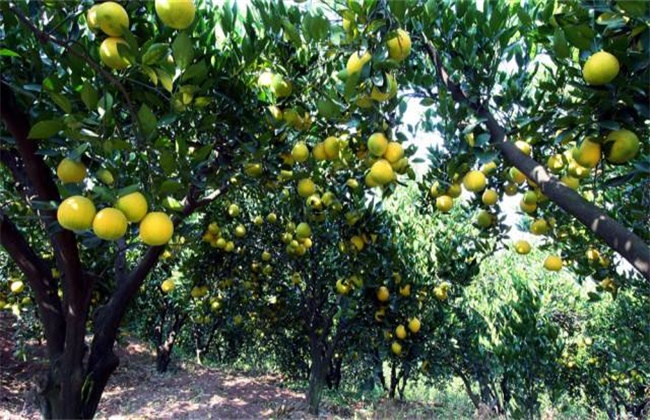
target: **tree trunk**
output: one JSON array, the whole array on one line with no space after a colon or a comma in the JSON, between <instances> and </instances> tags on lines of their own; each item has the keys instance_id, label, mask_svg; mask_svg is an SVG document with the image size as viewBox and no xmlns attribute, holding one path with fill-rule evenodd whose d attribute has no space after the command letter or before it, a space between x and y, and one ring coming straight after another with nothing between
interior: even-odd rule
<instances>
[{"instance_id":1,"label":"tree trunk","mask_svg":"<svg viewBox=\"0 0 650 420\"><path fill-rule=\"evenodd\" d=\"M319 413L319 408L322 395L326 382L326 378L328 370L328 362L326 359L326 353L321 336L314 329L310 334L310 349L312 362L311 365L307 398L309 406L308 410L309 414L317 416Z\"/></svg>"}]
</instances>

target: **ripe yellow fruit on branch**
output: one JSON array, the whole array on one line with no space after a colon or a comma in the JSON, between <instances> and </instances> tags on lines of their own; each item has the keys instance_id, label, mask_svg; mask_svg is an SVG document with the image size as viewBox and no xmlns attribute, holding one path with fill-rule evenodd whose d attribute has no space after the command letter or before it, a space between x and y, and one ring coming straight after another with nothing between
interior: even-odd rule
<instances>
[{"instance_id":1,"label":"ripe yellow fruit on branch","mask_svg":"<svg viewBox=\"0 0 650 420\"><path fill-rule=\"evenodd\" d=\"M57 167L57 175L62 183L77 183L81 182L85 179L87 172L86 167L83 163L74 161L68 158L64 158Z\"/></svg>"},{"instance_id":2,"label":"ripe yellow fruit on branch","mask_svg":"<svg viewBox=\"0 0 650 420\"><path fill-rule=\"evenodd\" d=\"M397 142L389 142L383 155L386 160L392 164L397 162L404 157L404 151L402 145Z\"/></svg>"},{"instance_id":3,"label":"ripe yellow fruit on branch","mask_svg":"<svg viewBox=\"0 0 650 420\"><path fill-rule=\"evenodd\" d=\"M25 287L24 282L20 280L14 280L10 285L10 291L14 294L19 294L23 292Z\"/></svg>"},{"instance_id":4,"label":"ripe yellow fruit on branch","mask_svg":"<svg viewBox=\"0 0 650 420\"><path fill-rule=\"evenodd\" d=\"M307 198L312 195L316 192L316 186L312 180L307 178L298 181L297 189L299 196L304 197L302 198Z\"/></svg>"},{"instance_id":5,"label":"ripe yellow fruit on branch","mask_svg":"<svg viewBox=\"0 0 650 420\"><path fill-rule=\"evenodd\" d=\"M416 318L414 318L410 320L408 324L408 327L411 332L415 334L419 332L421 328L421 322Z\"/></svg>"},{"instance_id":6,"label":"ripe yellow fruit on branch","mask_svg":"<svg viewBox=\"0 0 650 420\"><path fill-rule=\"evenodd\" d=\"M588 58L583 67L583 77L588 84L597 86L606 84L614 80L620 71L620 67L618 59L610 53L603 51L601 51L594 54Z\"/></svg>"},{"instance_id":7,"label":"ripe yellow fruit on branch","mask_svg":"<svg viewBox=\"0 0 650 420\"><path fill-rule=\"evenodd\" d=\"M373 133L369 138L367 143L367 147L371 154L377 157L383 156L387 149L388 145L388 141L383 133Z\"/></svg>"},{"instance_id":8,"label":"ripe yellow fruit on branch","mask_svg":"<svg viewBox=\"0 0 650 420\"><path fill-rule=\"evenodd\" d=\"M144 217L140 223L140 239L146 244L152 246L159 246L168 243L172 236L174 231L174 226L169 216L161 212L151 212Z\"/></svg>"},{"instance_id":9,"label":"ripe yellow fruit on branch","mask_svg":"<svg viewBox=\"0 0 650 420\"><path fill-rule=\"evenodd\" d=\"M515 146L523 153L529 156L531 155L532 150L530 144L522 140L518 140L516 141L515 142Z\"/></svg>"},{"instance_id":10,"label":"ripe yellow fruit on branch","mask_svg":"<svg viewBox=\"0 0 650 420\"><path fill-rule=\"evenodd\" d=\"M164 293L168 293L172 291L174 289L175 285L173 280L171 279L166 279L166 280L162 282L161 287L162 292Z\"/></svg>"},{"instance_id":11,"label":"ripe yellow fruit on branch","mask_svg":"<svg viewBox=\"0 0 650 420\"><path fill-rule=\"evenodd\" d=\"M407 335L406 328L403 326L405 325L398 325L395 330L395 335L400 339L405 339Z\"/></svg>"},{"instance_id":12,"label":"ripe yellow fruit on branch","mask_svg":"<svg viewBox=\"0 0 650 420\"><path fill-rule=\"evenodd\" d=\"M306 161L309 157L309 150L307 146L304 142L297 142L292 149L291 154L295 161L301 163Z\"/></svg>"},{"instance_id":13,"label":"ripe yellow fruit on branch","mask_svg":"<svg viewBox=\"0 0 650 420\"><path fill-rule=\"evenodd\" d=\"M627 162L634 158L639 153L640 143L638 137L630 130L623 129L611 132L606 138L605 147L607 160L611 163L618 164L622 164Z\"/></svg>"},{"instance_id":14,"label":"ripe yellow fruit on branch","mask_svg":"<svg viewBox=\"0 0 650 420\"><path fill-rule=\"evenodd\" d=\"M334 160L338 158L339 154L340 147L339 138L332 136L325 138L323 143L324 151L326 158L330 160Z\"/></svg>"},{"instance_id":15,"label":"ripe yellow fruit on branch","mask_svg":"<svg viewBox=\"0 0 650 420\"><path fill-rule=\"evenodd\" d=\"M530 243L524 240L517 240L514 245L515 251L519 254L525 255L529 253L531 251L531 247Z\"/></svg>"},{"instance_id":16,"label":"ripe yellow fruit on branch","mask_svg":"<svg viewBox=\"0 0 650 420\"><path fill-rule=\"evenodd\" d=\"M361 71L366 63L370 61L372 57L370 53L367 51L361 56L358 52L354 52L349 58L347 62L346 68L348 75L352 75Z\"/></svg>"},{"instance_id":17,"label":"ripe yellow fruit on branch","mask_svg":"<svg viewBox=\"0 0 650 420\"><path fill-rule=\"evenodd\" d=\"M155 0L155 9L158 16L164 24L175 29L184 29L190 26L194 20L195 16L196 8L193 0Z\"/></svg>"},{"instance_id":18,"label":"ripe yellow fruit on branch","mask_svg":"<svg viewBox=\"0 0 650 420\"><path fill-rule=\"evenodd\" d=\"M314 147L312 151L313 156L316 161L321 161L326 160L328 156L327 155L325 148L325 146L323 142L318 142Z\"/></svg>"},{"instance_id":19,"label":"ripe yellow fruit on branch","mask_svg":"<svg viewBox=\"0 0 650 420\"><path fill-rule=\"evenodd\" d=\"M62 227L69 230L78 231L89 229L91 226L96 213L96 208L91 200L82 196L73 196L64 200L59 206L57 212L57 220Z\"/></svg>"},{"instance_id":20,"label":"ripe yellow fruit on branch","mask_svg":"<svg viewBox=\"0 0 650 420\"><path fill-rule=\"evenodd\" d=\"M121 197L116 201L115 208L121 211L126 217L129 222L136 223L142 220L143 217L147 214L148 208L148 204L146 199L142 193L138 192L134 192Z\"/></svg>"},{"instance_id":21,"label":"ripe yellow fruit on branch","mask_svg":"<svg viewBox=\"0 0 650 420\"><path fill-rule=\"evenodd\" d=\"M579 147L573 149L572 154L573 159L581 166L587 168L592 168L596 166L600 160L601 156L601 145L590 138L585 138Z\"/></svg>"},{"instance_id":22,"label":"ripe yellow fruit on branch","mask_svg":"<svg viewBox=\"0 0 650 420\"><path fill-rule=\"evenodd\" d=\"M380 302L385 302L389 300L390 294L390 293L387 287L383 286L380 286L376 294L377 298Z\"/></svg>"},{"instance_id":23,"label":"ripe yellow fruit on branch","mask_svg":"<svg viewBox=\"0 0 650 420\"><path fill-rule=\"evenodd\" d=\"M298 224L298 225L295 232L298 239L306 239L310 237L312 233L311 229L308 223L304 222L302 222Z\"/></svg>"},{"instance_id":24,"label":"ripe yellow fruit on branch","mask_svg":"<svg viewBox=\"0 0 650 420\"><path fill-rule=\"evenodd\" d=\"M368 175L371 180L376 184L382 186L391 182L395 179L395 174L390 164L387 160L381 159L373 164Z\"/></svg>"},{"instance_id":25,"label":"ripe yellow fruit on branch","mask_svg":"<svg viewBox=\"0 0 650 420\"><path fill-rule=\"evenodd\" d=\"M559 256L553 255L548 255L544 262L544 268L550 271L560 271L562 268L563 264L562 260Z\"/></svg>"},{"instance_id":26,"label":"ripe yellow fruit on branch","mask_svg":"<svg viewBox=\"0 0 650 420\"><path fill-rule=\"evenodd\" d=\"M491 206L497 203L499 197L497 192L495 190L491 189L486 189L488 190L485 190L482 196L482 200L483 204L487 206Z\"/></svg>"},{"instance_id":27,"label":"ripe yellow fruit on branch","mask_svg":"<svg viewBox=\"0 0 650 420\"><path fill-rule=\"evenodd\" d=\"M436 208L440 211L444 213L449 212L451 209L453 205L453 198L447 195L443 195L436 198Z\"/></svg>"},{"instance_id":28,"label":"ripe yellow fruit on branch","mask_svg":"<svg viewBox=\"0 0 650 420\"><path fill-rule=\"evenodd\" d=\"M95 235L102 239L112 241L123 237L126 232L128 223L126 217L120 210L113 208L105 208L98 212L95 217L92 224Z\"/></svg>"},{"instance_id":29,"label":"ripe yellow fruit on branch","mask_svg":"<svg viewBox=\"0 0 650 420\"><path fill-rule=\"evenodd\" d=\"M463 184L466 189L471 192L479 192L484 190L486 186L486 178L482 171L474 170L469 172L464 176L463 180Z\"/></svg>"},{"instance_id":30,"label":"ripe yellow fruit on branch","mask_svg":"<svg viewBox=\"0 0 650 420\"><path fill-rule=\"evenodd\" d=\"M392 343L391 348L392 352L396 355L398 356L401 355L402 350L402 346L397 342L396 341Z\"/></svg>"},{"instance_id":31,"label":"ripe yellow fruit on branch","mask_svg":"<svg viewBox=\"0 0 650 420\"><path fill-rule=\"evenodd\" d=\"M409 55L411 51L411 47L412 43L409 34L405 31L399 28L397 31L389 35L389 38L387 42L387 45L389 53L389 58L390 58L396 61L402 61L406 59Z\"/></svg>"},{"instance_id":32,"label":"ripe yellow fruit on branch","mask_svg":"<svg viewBox=\"0 0 650 420\"><path fill-rule=\"evenodd\" d=\"M128 44L124 39L115 37L109 37L104 40L100 46L99 52L101 61L109 68L117 70L125 69L131 65L130 59L119 52L118 47L119 44L123 45L128 48Z\"/></svg>"},{"instance_id":33,"label":"ripe yellow fruit on branch","mask_svg":"<svg viewBox=\"0 0 650 420\"><path fill-rule=\"evenodd\" d=\"M95 25L101 29L105 34L111 37L118 37L123 35L129 28L129 17L125 9L120 4L110 1L108 2L102 3L95 7L93 7L94 21Z\"/></svg>"}]
</instances>

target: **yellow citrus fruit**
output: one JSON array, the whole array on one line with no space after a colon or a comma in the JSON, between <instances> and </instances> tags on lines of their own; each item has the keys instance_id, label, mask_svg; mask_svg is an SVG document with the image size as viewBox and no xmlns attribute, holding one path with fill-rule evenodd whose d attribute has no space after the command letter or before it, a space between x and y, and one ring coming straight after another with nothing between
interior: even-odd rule
<instances>
[{"instance_id":1,"label":"yellow citrus fruit","mask_svg":"<svg viewBox=\"0 0 650 420\"><path fill-rule=\"evenodd\" d=\"M492 224L493 223L493 219L492 215L488 212L484 210L483 210L481 211L480 211L477 217L476 221L479 226L485 229L489 228Z\"/></svg>"},{"instance_id":2,"label":"yellow citrus fruit","mask_svg":"<svg viewBox=\"0 0 650 420\"><path fill-rule=\"evenodd\" d=\"M155 9L158 16L164 24L175 29L184 29L190 26L194 20L196 9L193 0L155 0Z\"/></svg>"},{"instance_id":3,"label":"yellow citrus fruit","mask_svg":"<svg viewBox=\"0 0 650 420\"><path fill-rule=\"evenodd\" d=\"M447 190L447 195L448 195L453 198L458 198L461 194L462 193L462 189L460 183L454 183L450 185L450 186Z\"/></svg>"},{"instance_id":4,"label":"yellow citrus fruit","mask_svg":"<svg viewBox=\"0 0 650 420\"><path fill-rule=\"evenodd\" d=\"M586 138L579 147L573 149L572 154L573 157L578 164L586 168L592 168L596 166L600 160L601 156L601 145L590 138Z\"/></svg>"},{"instance_id":5,"label":"yellow citrus fruit","mask_svg":"<svg viewBox=\"0 0 650 420\"><path fill-rule=\"evenodd\" d=\"M235 236L239 238L243 238L246 234L246 228L241 224L240 224L235 227L235 231L234 232Z\"/></svg>"},{"instance_id":6,"label":"yellow citrus fruit","mask_svg":"<svg viewBox=\"0 0 650 420\"><path fill-rule=\"evenodd\" d=\"M367 147L371 154L377 157L383 156L388 146L388 141L383 133L373 133L369 138L367 143Z\"/></svg>"},{"instance_id":7,"label":"yellow citrus fruit","mask_svg":"<svg viewBox=\"0 0 650 420\"><path fill-rule=\"evenodd\" d=\"M325 139L323 143L325 154L328 160L334 160L338 158L339 154L339 138L331 136Z\"/></svg>"},{"instance_id":8,"label":"yellow citrus fruit","mask_svg":"<svg viewBox=\"0 0 650 420\"><path fill-rule=\"evenodd\" d=\"M354 52L349 58L347 62L346 69L349 75L351 75L360 72L365 64L370 61L372 57L367 50L362 56L358 52Z\"/></svg>"},{"instance_id":9,"label":"yellow citrus fruit","mask_svg":"<svg viewBox=\"0 0 650 420\"><path fill-rule=\"evenodd\" d=\"M152 246L159 246L168 243L172 236L174 231L173 223L167 214L160 212L149 212L142 220L139 227L140 231L140 239L146 244Z\"/></svg>"},{"instance_id":10,"label":"yellow citrus fruit","mask_svg":"<svg viewBox=\"0 0 650 420\"><path fill-rule=\"evenodd\" d=\"M530 144L522 140L519 140L515 141L515 146L523 153L529 156L531 155L531 151L532 151Z\"/></svg>"},{"instance_id":11,"label":"yellow citrus fruit","mask_svg":"<svg viewBox=\"0 0 650 420\"><path fill-rule=\"evenodd\" d=\"M110 2L101 3L94 11L94 17L96 24L104 33L110 37L117 37L122 36L129 27L129 17L125 9L120 4L109 1Z\"/></svg>"},{"instance_id":12,"label":"yellow citrus fruit","mask_svg":"<svg viewBox=\"0 0 650 420\"><path fill-rule=\"evenodd\" d=\"M436 208L440 211L445 213L450 211L453 205L453 198L447 195L443 195L436 198Z\"/></svg>"},{"instance_id":13,"label":"yellow citrus fruit","mask_svg":"<svg viewBox=\"0 0 650 420\"><path fill-rule=\"evenodd\" d=\"M484 190L486 186L486 178L482 171L474 170L469 172L464 176L463 180L463 184L466 189L471 192L479 192Z\"/></svg>"},{"instance_id":14,"label":"yellow citrus fruit","mask_svg":"<svg viewBox=\"0 0 650 420\"><path fill-rule=\"evenodd\" d=\"M238 205L234 203L231 203L227 209L227 213L229 216L234 218L239 216L240 214L240 209Z\"/></svg>"},{"instance_id":15,"label":"yellow citrus fruit","mask_svg":"<svg viewBox=\"0 0 650 420\"><path fill-rule=\"evenodd\" d=\"M401 144L397 142L389 142L385 151L383 157L387 160L392 164L396 163L403 158L404 152L403 148Z\"/></svg>"},{"instance_id":16,"label":"yellow citrus fruit","mask_svg":"<svg viewBox=\"0 0 650 420\"><path fill-rule=\"evenodd\" d=\"M416 318L414 318L409 321L408 326L409 330L414 334L419 332L421 328L421 322Z\"/></svg>"},{"instance_id":17,"label":"yellow citrus fruit","mask_svg":"<svg viewBox=\"0 0 650 420\"><path fill-rule=\"evenodd\" d=\"M24 282L20 280L15 280L10 284L10 288L11 292L15 294L19 294L23 292L25 287Z\"/></svg>"},{"instance_id":18,"label":"yellow citrus fruit","mask_svg":"<svg viewBox=\"0 0 650 420\"><path fill-rule=\"evenodd\" d=\"M429 193L432 198L436 198L441 195L445 193L441 186L439 182L440 181L435 181L431 186L429 192Z\"/></svg>"},{"instance_id":19,"label":"yellow citrus fruit","mask_svg":"<svg viewBox=\"0 0 650 420\"><path fill-rule=\"evenodd\" d=\"M279 98L290 96L292 92L292 85L290 81L288 81L278 74L277 74L272 77L271 89L275 95Z\"/></svg>"},{"instance_id":20,"label":"yellow citrus fruit","mask_svg":"<svg viewBox=\"0 0 650 420\"><path fill-rule=\"evenodd\" d=\"M119 198L115 204L115 208L121 211L126 217L129 222L137 223L147 214L148 208L148 204L146 199L142 193L138 192L134 192Z\"/></svg>"},{"instance_id":21,"label":"yellow citrus fruit","mask_svg":"<svg viewBox=\"0 0 650 420\"><path fill-rule=\"evenodd\" d=\"M513 196L517 194L518 190L517 184L509 181L504 184L504 191L507 196Z\"/></svg>"},{"instance_id":22,"label":"yellow citrus fruit","mask_svg":"<svg viewBox=\"0 0 650 420\"><path fill-rule=\"evenodd\" d=\"M580 180L574 177L568 175L561 178L561 182L571 189L576 190L578 189L580 184Z\"/></svg>"},{"instance_id":23,"label":"yellow citrus fruit","mask_svg":"<svg viewBox=\"0 0 650 420\"><path fill-rule=\"evenodd\" d=\"M398 356L401 354L402 350L402 346L397 342L393 342L391 346L391 349L394 354Z\"/></svg>"},{"instance_id":24,"label":"yellow citrus fruit","mask_svg":"<svg viewBox=\"0 0 650 420\"><path fill-rule=\"evenodd\" d=\"M371 180L378 185L382 186L389 183L393 181L395 177L395 174L390 164L387 160L381 159L373 164L368 175Z\"/></svg>"},{"instance_id":25,"label":"yellow citrus fruit","mask_svg":"<svg viewBox=\"0 0 650 420\"><path fill-rule=\"evenodd\" d=\"M481 164L480 171L482 172L486 175L488 175L492 173L497 169L497 164L493 161L491 161L482 165Z\"/></svg>"},{"instance_id":26,"label":"yellow citrus fruit","mask_svg":"<svg viewBox=\"0 0 650 420\"><path fill-rule=\"evenodd\" d=\"M547 161L547 166L551 172L556 174L560 172L564 167L564 162L561 154L557 154L549 157Z\"/></svg>"},{"instance_id":27,"label":"yellow citrus fruit","mask_svg":"<svg viewBox=\"0 0 650 420\"><path fill-rule=\"evenodd\" d=\"M305 143L303 142L297 142L294 146L292 150L291 154L294 160L298 162L305 162L309 157L309 150Z\"/></svg>"},{"instance_id":28,"label":"yellow citrus fruit","mask_svg":"<svg viewBox=\"0 0 650 420\"><path fill-rule=\"evenodd\" d=\"M107 185L112 185L115 181L112 173L108 170L104 168L102 168L97 171L96 175L98 179Z\"/></svg>"},{"instance_id":29,"label":"yellow citrus fruit","mask_svg":"<svg viewBox=\"0 0 650 420\"><path fill-rule=\"evenodd\" d=\"M308 178L298 180L297 190L299 195L304 198L307 198L312 195L316 192L316 186L312 180Z\"/></svg>"},{"instance_id":30,"label":"yellow citrus fruit","mask_svg":"<svg viewBox=\"0 0 650 420\"><path fill-rule=\"evenodd\" d=\"M485 190L482 196L482 200L483 204L487 206L491 206L497 203L499 197L497 192L495 190L491 189L486 189L488 190Z\"/></svg>"},{"instance_id":31,"label":"yellow citrus fruit","mask_svg":"<svg viewBox=\"0 0 650 420\"><path fill-rule=\"evenodd\" d=\"M523 202L528 205L537 204L538 200L538 199L537 195L535 191L526 191L522 199Z\"/></svg>"},{"instance_id":32,"label":"yellow citrus fruit","mask_svg":"<svg viewBox=\"0 0 650 420\"><path fill-rule=\"evenodd\" d=\"M535 235L543 235L549 232L549 225L547 221L543 219L537 219L531 224L530 231Z\"/></svg>"},{"instance_id":33,"label":"yellow citrus fruit","mask_svg":"<svg viewBox=\"0 0 650 420\"><path fill-rule=\"evenodd\" d=\"M111 241L119 239L126 233L127 227L127 220L123 213L119 210L114 208L106 208L99 211L96 215L92 223L93 231L98 238Z\"/></svg>"},{"instance_id":34,"label":"yellow citrus fruit","mask_svg":"<svg viewBox=\"0 0 650 420\"><path fill-rule=\"evenodd\" d=\"M583 67L583 76L586 82L591 85L603 85L608 83L615 79L619 72L620 68L618 59L610 53L604 51L600 51L590 56L585 63Z\"/></svg>"},{"instance_id":35,"label":"yellow citrus fruit","mask_svg":"<svg viewBox=\"0 0 650 420\"><path fill-rule=\"evenodd\" d=\"M69 230L78 231L89 229L91 226L96 213L96 208L91 200L82 196L73 196L64 200L59 206L57 212L57 220L62 227Z\"/></svg>"},{"instance_id":36,"label":"yellow citrus fruit","mask_svg":"<svg viewBox=\"0 0 650 420\"><path fill-rule=\"evenodd\" d=\"M162 289L163 293L168 293L174 289L175 285L173 280L171 279L167 279L161 283L161 291Z\"/></svg>"},{"instance_id":37,"label":"yellow citrus fruit","mask_svg":"<svg viewBox=\"0 0 650 420\"><path fill-rule=\"evenodd\" d=\"M277 215L274 213L269 213L266 218L269 223L275 223L277 220Z\"/></svg>"},{"instance_id":38,"label":"yellow citrus fruit","mask_svg":"<svg viewBox=\"0 0 650 420\"><path fill-rule=\"evenodd\" d=\"M310 237L312 233L311 229L308 223L304 222L300 222L296 228L295 232L298 239L305 239Z\"/></svg>"},{"instance_id":39,"label":"yellow citrus fruit","mask_svg":"<svg viewBox=\"0 0 650 420\"><path fill-rule=\"evenodd\" d=\"M324 143L322 142L318 142L314 147L312 151L313 156L316 161L320 161L328 159L327 158L327 156Z\"/></svg>"},{"instance_id":40,"label":"yellow citrus fruit","mask_svg":"<svg viewBox=\"0 0 650 420\"><path fill-rule=\"evenodd\" d=\"M365 243L361 237L355 235L350 240L352 244L357 251L362 251L365 246Z\"/></svg>"},{"instance_id":41,"label":"yellow citrus fruit","mask_svg":"<svg viewBox=\"0 0 650 420\"><path fill-rule=\"evenodd\" d=\"M607 137L605 142L606 156L607 160L611 163L618 164L622 164L627 162L634 158L639 153L640 143L638 137L630 130L623 129L611 132Z\"/></svg>"},{"instance_id":42,"label":"yellow citrus fruit","mask_svg":"<svg viewBox=\"0 0 650 420\"><path fill-rule=\"evenodd\" d=\"M526 176L520 171L517 168L513 167L509 169L509 175L511 180L518 185L519 185L523 184L526 180Z\"/></svg>"},{"instance_id":43,"label":"yellow citrus fruit","mask_svg":"<svg viewBox=\"0 0 650 420\"><path fill-rule=\"evenodd\" d=\"M86 17L86 21L89 29L94 30L100 29L100 28L97 21L97 12L101 4L99 4L91 7L87 12Z\"/></svg>"},{"instance_id":44,"label":"yellow citrus fruit","mask_svg":"<svg viewBox=\"0 0 650 420\"><path fill-rule=\"evenodd\" d=\"M402 339L402 340L406 338L407 334L406 328L402 325L401 324L397 326L395 330L395 335L398 337L396 338Z\"/></svg>"},{"instance_id":45,"label":"yellow citrus fruit","mask_svg":"<svg viewBox=\"0 0 650 420\"><path fill-rule=\"evenodd\" d=\"M527 203L522 199L520 202L520 209L524 212L530 214L534 213L536 211L537 207L537 203L535 202L531 203Z\"/></svg>"},{"instance_id":46,"label":"yellow citrus fruit","mask_svg":"<svg viewBox=\"0 0 650 420\"><path fill-rule=\"evenodd\" d=\"M515 251L519 254L525 255L529 253L531 251L531 247L530 243L525 240L517 240L514 245Z\"/></svg>"},{"instance_id":47,"label":"yellow citrus fruit","mask_svg":"<svg viewBox=\"0 0 650 420\"><path fill-rule=\"evenodd\" d=\"M57 167L57 175L62 183L77 183L81 182L85 179L87 172L86 167L83 163L74 161L68 158L64 158Z\"/></svg>"},{"instance_id":48,"label":"yellow citrus fruit","mask_svg":"<svg viewBox=\"0 0 650 420\"><path fill-rule=\"evenodd\" d=\"M383 286L380 286L376 294L378 300L382 302L385 302L389 300L390 294L390 293L387 287Z\"/></svg>"},{"instance_id":49,"label":"yellow citrus fruit","mask_svg":"<svg viewBox=\"0 0 650 420\"><path fill-rule=\"evenodd\" d=\"M411 40L409 34L405 31L399 28L395 33L391 34L387 42L387 45L389 53L389 58L398 61L402 61L408 57L411 51Z\"/></svg>"},{"instance_id":50,"label":"yellow citrus fruit","mask_svg":"<svg viewBox=\"0 0 650 420\"><path fill-rule=\"evenodd\" d=\"M104 40L100 46L99 52L101 61L109 68L119 70L127 68L131 65L129 58L120 54L117 45L121 44L128 48L128 45L124 39L115 37L109 37Z\"/></svg>"},{"instance_id":51,"label":"yellow citrus fruit","mask_svg":"<svg viewBox=\"0 0 650 420\"><path fill-rule=\"evenodd\" d=\"M582 179L588 177L590 173L590 169L582 166L577 161L573 160L571 162L570 160L568 167L568 171L569 175L573 176L579 179Z\"/></svg>"},{"instance_id":52,"label":"yellow citrus fruit","mask_svg":"<svg viewBox=\"0 0 650 420\"><path fill-rule=\"evenodd\" d=\"M550 271L560 271L562 268L563 264L562 260L559 256L553 255L548 255L544 262L544 268Z\"/></svg>"}]
</instances>

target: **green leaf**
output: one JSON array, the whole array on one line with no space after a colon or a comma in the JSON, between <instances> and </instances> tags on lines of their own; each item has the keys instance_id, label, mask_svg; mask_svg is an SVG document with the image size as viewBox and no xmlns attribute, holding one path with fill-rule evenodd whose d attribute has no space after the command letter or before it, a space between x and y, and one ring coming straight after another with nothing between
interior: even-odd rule
<instances>
[{"instance_id":1,"label":"green leaf","mask_svg":"<svg viewBox=\"0 0 650 420\"><path fill-rule=\"evenodd\" d=\"M406 12L407 4L409 2L402 0L389 0L388 4L391 11L395 16L398 20L403 20Z\"/></svg>"},{"instance_id":2,"label":"green leaf","mask_svg":"<svg viewBox=\"0 0 650 420\"><path fill-rule=\"evenodd\" d=\"M590 49L591 45L593 39L595 34L593 30L586 24L580 25L573 25L564 27L564 32L567 40L573 45L578 48L582 50L586 50Z\"/></svg>"},{"instance_id":3,"label":"green leaf","mask_svg":"<svg viewBox=\"0 0 650 420\"><path fill-rule=\"evenodd\" d=\"M160 165L162 169L166 176L171 175L175 171L176 167L176 161L174 155L170 152L166 150L162 152L160 159Z\"/></svg>"},{"instance_id":4,"label":"green leaf","mask_svg":"<svg viewBox=\"0 0 650 420\"><path fill-rule=\"evenodd\" d=\"M212 150L213 149L213 145L212 144L208 144L194 151L192 155L192 160L195 162L203 162Z\"/></svg>"},{"instance_id":5,"label":"green leaf","mask_svg":"<svg viewBox=\"0 0 650 420\"><path fill-rule=\"evenodd\" d=\"M185 82L195 79L198 82L202 82L207 74L208 70L207 66L204 60L189 66L182 76L182 80Z\"/></svg>"},{"instance_id":6,"label":"green leaf","mask_svg":"<svg viewBox=\"0 0 650 420\"><path fill-rule=\"evenodd\" d=\"M566 58L570 56L570 49L567 43L564 33L560 28L556 28L554 35L553 42L553 46L556 56L561 59Z\"/></svg>"},{"instance_id":7,"label":"green leaf","mask_svg":"<svg viewBox=\"0 0 650 420\"><path fill-rule=\"evenodd\" d=\"M53 119L51 120L47 120L41 121L32 126L28 134L28 138L33 139L43 139L48 138L56 134L64 128L64 122L60 119Z\"/></svg>"},{"instance_id":8,"label":"green leaf","mask_svg":"<svg viewBox=\"0 0 650 420\"><path fill-rule=\"evenodd\" d=\"M183 205L176 199L170 196L166 196L162 201L163 206L169 210L178 212L183 210Z\"/></svg>"},{"instance_id":9,"label":"green leaf","mask_svg":"<svg viewBox=\"0 0 650 420\"><path fill-rule=\"evenodd\" d=\"M138 118L145 136L150 137L152 136L156 128L157 124L157 119L155 115L147 105L143 104L138 112Z\"/></svg>"},{"instance_id":10,"label":"green leaf","mask_svg":"<svg viewBox=\"0 0 650 420\"><path fill-rule=\"evenodd\" d=\"M169 53L169 45L165 43L156 43L151 45L143 55L142 59L142 63L146 65L152 65L157 63L166 57Z\"/></svg>"},{"instance_id":11,"label":"green leaf","mask_svg":"<svg viewBox=\"0 0 650 420\"><path fill-rule=\"evenodd\" d=\"M79 162L81 157L89 147L91 145L88 143L84 143L70 152L67 156L70 159L76 162Z\"/></svg>"},{"instance_id":12,"label":"green leaf","mask_svg":"<svg viewBox=\"0 0 650 420\"><path fill-rule=\"evenodd\" d=\"M194 50L191 39L189 37L185 32L181 32L172 43L172 47L173 55L175 61L178 67L183 70L189 66L192 61L194 57Z\"/></svg>"},{"instance_id":13,"label":"green leaf","mask_svg":"<svg viewBox=\"0 0 650 420\"><path fill-rule=\"evenodd\" d=\"M17 53L9 49L3 48L1 48L0 51L0 56L16 57L20 57L20 54Z\"/></svg>"},{"instance_id":14,"label":"green leaf","mask_svg":"<svg viewBox=\"0 0 650 420\"><path fill-rule=\"evenodd\" d=\"M140 188L138 184L133 184L126 187L122 188L118 191L118 197L121 197L132 193L140 190Z\"/></svg>"},{"instance_id":15,"label":"green leaf","mask_svg":"<svg viewBox=\"0 0 650 420\"><path fill-rule=\"evenodd\" d=\"M283 19L282 24L285 32L291 41L296 47L300 47L302 45L302 41L299 33L295 26L287 19Z\"/></svg>"},{"instance_id":16,"label":"green leaf","mask_svg":"<svg viewBox=\"0 0 650 420\"><path fill-rule=\"evenodd\" d=\"M81 98L86 107L91 111L96 109L98 100L98 92L90 83L86 81L84 83L80 93L81 94Z\"/></svg>"},{"instance_id":17,"label":"green leaf","mask_svg":"<svg viewBox=\"0 0 650 420\"><path fill-rule=\"evenodd\" d=\"M173 90L173 81L171 76L165 70L161 69L156 69L156 72L158 76L160 82L164 89L171 93Z\"/></svg>"},{"instance_id":18,"label":"green leaf","mask_svg":"<svg viewBox=\"0 0 650 420\"><path fill-rule=\"evenodd\" d=\"M72 111L72 106L69 100L62 94L54 92L50 92L50 96L52 97L53 102L59 106L66 114L70 114Z\"/></svg>"},{"instance_id":19,"label":"green leaf","mask_svg":"<svg viewBox=\"0 0 650 420\"><path fill-rule=\"evenodd\" d=\"M184 189L184 185L177 181L168 179L162 182L158 190L159 195L163 195L174 194Z\"/></svg>"},{"instance_id":20,"label":"green leaf","mask_svg":"<svg viewBox=\"0 0 650 420\"><path fill-rule=\"evenodd\" d=\"M626 13L634 17L642 18L647 17L650 12L650 3L646 1L638 0L618 0L616 3L618 7Z\"/></svg>"},{"instance_id":21,"label":"green leaf","mask_svg":"<svg viewBox=\"0 0 650 420\"><path fill-rule=\"evenodd\" d=\"M335 103L328 99L323 100L319 100L317 103L318 112L324 117L328 119L337 119L341 117L341 112L339 108Z\"/></svg>"}]
</instances>

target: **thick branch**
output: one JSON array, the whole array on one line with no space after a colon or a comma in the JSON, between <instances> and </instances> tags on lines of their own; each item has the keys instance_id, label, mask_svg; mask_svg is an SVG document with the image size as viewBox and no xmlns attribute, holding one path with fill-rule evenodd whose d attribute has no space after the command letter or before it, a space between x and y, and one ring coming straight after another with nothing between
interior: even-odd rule
<instances>
[{"instance_id":1,"label":"thick branch","mask_svg":"<svg viewBox=\"0 0 650 420\"><path fill-rule=\"evenodd\" d=\"M61 303L57 293L57 287L49 266L37 255L15 225L5 214L0 211L0 243L25 275L29 285L35 293L47 343L48 353L50 360L56 360L64 350L64 339L65 324L61 309Z\"/></svg>"},{"instance_id":2,"label":"thick branch","mask_svg":"<svg viewBox=\"0 0 650 420\"><path fill-rule=\"evenodd\" d=\"M624 258L637 269L640 274L650 282L650 249L644 241L615 220L610 217L601 209L586 200L580 195L560 182L557 177L550 175L543 166L523 153L512 143L507 141L506 131L496 120L487 107L473 102L462 92L461 88L450 79L442 64L441 59L433 45L427 39L426 46L428 54L434 65L439 80L452 95L453 99L458 103L468 106L480 117L484 119L491 136L491 143L499 150L506 160L539 185L544 194L566 212L574 217Z\"/></svg>"}]
</instances>

